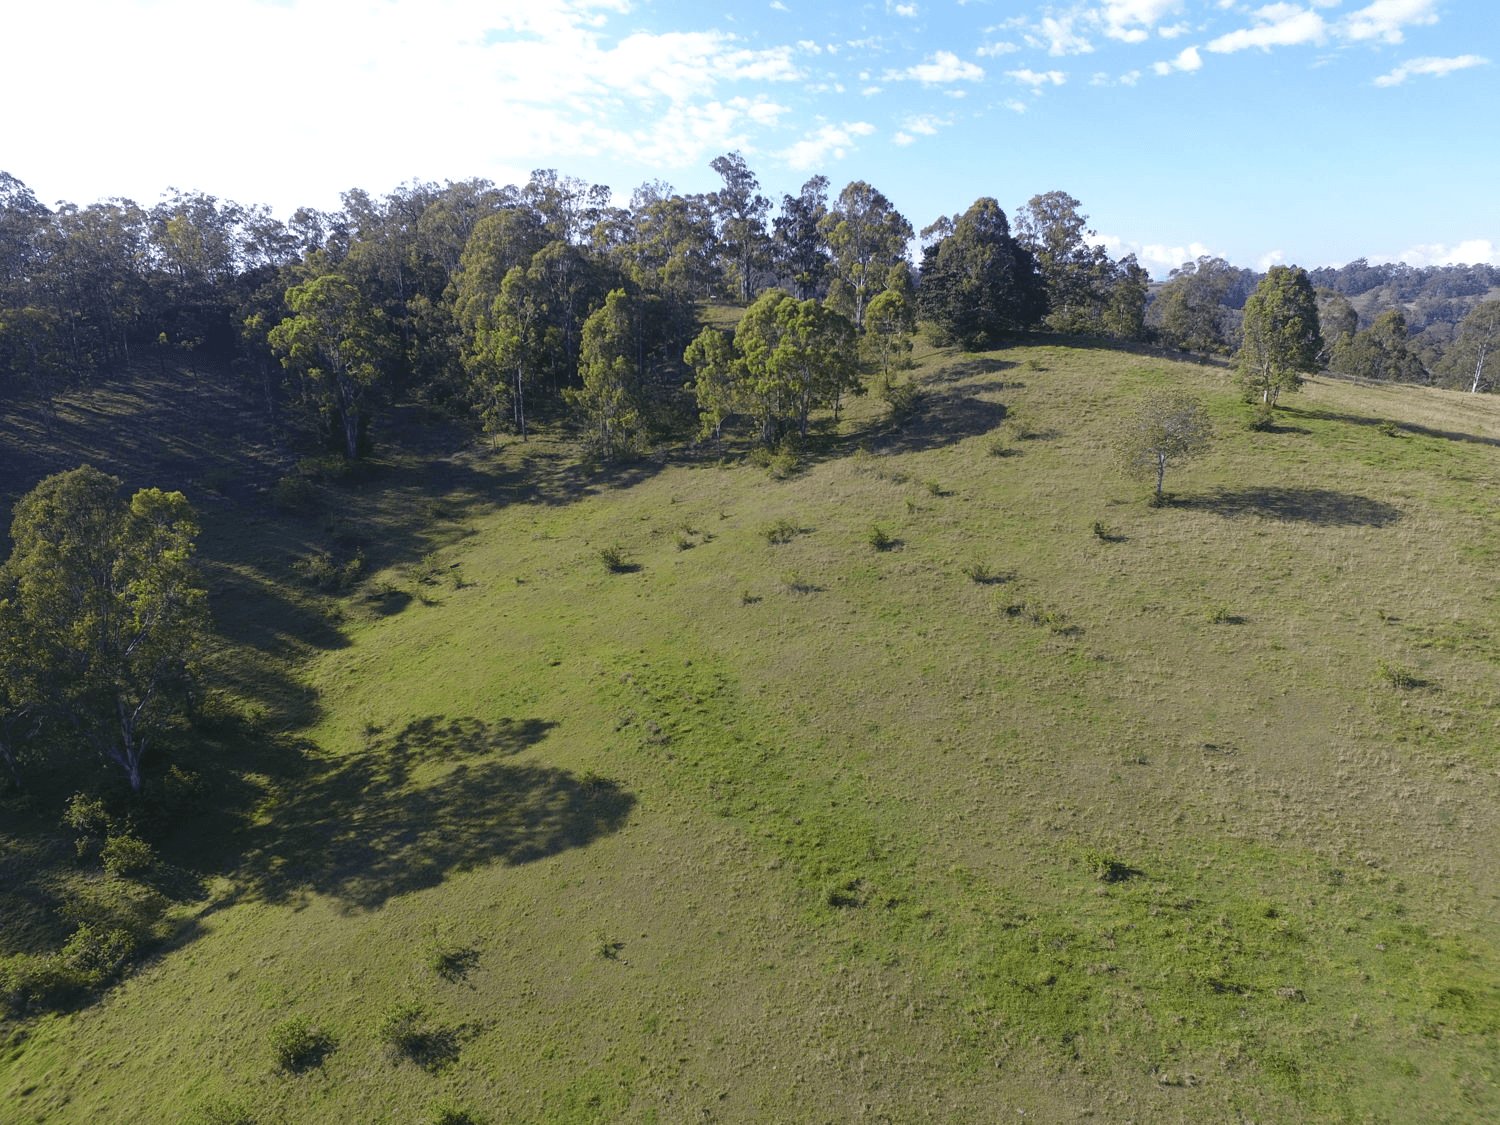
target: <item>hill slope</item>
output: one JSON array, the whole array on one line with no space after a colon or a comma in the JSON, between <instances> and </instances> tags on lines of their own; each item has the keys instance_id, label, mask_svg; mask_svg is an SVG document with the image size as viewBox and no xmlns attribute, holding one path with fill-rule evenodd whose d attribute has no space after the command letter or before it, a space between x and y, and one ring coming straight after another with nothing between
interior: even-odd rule
<instances>
[{"instance_id":1,"label":"hill slope","mask_svg":"<svg viewBox=\"0 0 1500 1125\"><path fill-rule=\"evenodd\" d=\"M90 1010L41 1021L9 1051L0 1086L35 1121L136 1121L243 1107L254 1121L417 1120L445 1097L492 1121L1031 1120L1486 1120L1500 1111L1493 1079L1500 1041L1496 642L1500 416L1490 398L1313 380L1270 433L1251 433L1219 372L1112 352L1030 346L977 356L932 352L917 370L926 398L911 421L889 427L867 400L788 478L702 456L585 478L550 440L404 462L331 490L342 527L409 525L382 570L343 602L336 640L288 649L317 705L286 719L308 743L295 783L259 777L267 797L226 848L223 868L181 942ZM1170 380L1204 392L1221 428L1213 453L1167 478L1176 503L1153 511L1108 463L1113 419L1147 388ZM285 1075L270 1060L272 1028L301 1013L330 1036L320 1066ZM428 1032L414 1061L382 1043L382 1022L405 1001L422 1003Z\"/></svg>"}]
</instances>

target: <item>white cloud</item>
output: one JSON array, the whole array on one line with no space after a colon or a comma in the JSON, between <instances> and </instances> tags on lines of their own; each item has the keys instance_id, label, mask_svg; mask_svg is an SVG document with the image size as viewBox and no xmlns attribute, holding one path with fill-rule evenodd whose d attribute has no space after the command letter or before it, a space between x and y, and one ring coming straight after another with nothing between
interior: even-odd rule
<instances>
[{"instance_id":1,"label":"white cloud","mask_svg":"<svg viewBox=\"0 0 1500 1125\"><path fill-rule=\"evenodd\" d=\"M1007 76L1019 83L1030 86L1034 89L1039 89L1049 84L1056 85L1063 85L1066 81L1066 74L1059 71L1038 72L1027 69L1006 72Z\"/></svg>"},{"instance_id":2,"label":"white cloud","mask_svg":"<svg viewBox=\"0 0 1500 1125\"><path fill-rule=\"evenodd\" d=\"M904 129L916 134L927 135L935 135L940 127L948 125L949 121L930 114L908 116L902 123Z\"/></svg>"},{"instance_id":3,"label":"white cloud","mask_svg":"<svg viewBox=\"0 0 1500 1125\"><path fill-rule=\"evenodd\" d=\"M1396 259L1417 267L1435 265L1460 264L1481 264L1500 265L1500 248L1487 239L1472 239L1450 246L1439 244L1419 245L1408 249Z\"/></svg>"},{"instance_id":4,"label":"white cloud","mask_svg":"<svg viewBox=\"0 0 1500 1125\"><path fill-rule=\"evenodd\" d=\"M1374 79L1375 86L1387 87L1401 84L1409 77L1416 75L1427 75L1443 77L1454 71L1489 64L1490 60L1479 55L1464 55L1451 58L1425 57L1412 59L1400 65L1390 72Z\"/></svg>"},{"instance_id":5,"label":"white cloud","mask_svg":"<svg viewBox=\"0 0 1500 1125\"><path fill-rule=\"evenodd\" d=\"M918 10L915 4L897 4L892 7L889 10L898 16L910 19L915 19L918 14Z\"/></svg>"},{"instance_id":6,"label":"white cloud","mask_svg":"<svg viewBox=\"0 0 1500 1125\"><path fill-rule=\"evenodd\" d=\"M1023 114L1027 112L1029 107L1026 103L1017 99L1008 99L1003 103L1007 109L1019 114Z\"/></svg>"},{"instance_id":7,"label":"white cloud","mask_svg":"<svg viewBox=\"0 0 1500 1125\"><path fill-rule=\"evenodd\" d=\"M1080 12L1058 15L1048 14L1026 34L1028 44L1038 49L1045 48L1049 55L1056 57L1078 54L1091 53L1094 49L1093 45L1075 25L1082 16Z\"/></svg>"},{"instance_id":8,"label":"white cloud","mask_svg":"<svg viewBox=\"0 0 1500 1125\"><path fill-rule=\"evenodd\" d=\"M1339 29L1342 35L1355 41L1376 40L1391 44L1400 44L1404 39L1403 29L1407 26L1429 25L1437 22L1436 0L1376 0L1368 6L1350 14L1341 21Z\"/></svg>"},{"instance_id":9,"label":"white cloud","mask_svg":"<svg viewBox=\"0 0 1500 1125\"><path fill-rule=\"evenodd\" d=\"M1197 47L1193 46L1184 49L1173 59L1169 61L1160 61L1153 64L1153 69L1157 75L1167 75L1174 71L1192 72L1198 70L1203 64Z\"/></svg>"},{"instance_id":10,"label":"white cloud","mask_svg":"<svg viewBox=\"0 0 1500 1125\"><path fill-rule=\"evenodd\" d=\"M925 62L908 68L903 71L886 71L886 80L899 80L908 79L918 81L925 85L931 85L959 81L978 81L984 77L984 70L976 64L964 61L951 52L938 51Z\"/></svg>"},{"instance_id":11,"label":"white cloud","mask_svg":"<svg viewBox=\"0 0 1500 1125\"><path fill-rule=\"evenodd\" d=\"M806 136L800 141L781 151L778 155L794 169L809 169L823 164L830 160L842 160L855 145L855 137L871 135L876 127L866 122L847 122L839 125L825 124Z\"/></svg>"},{"instance_id":12,"label":"white cloud","mask_svg":"<svg viewBox=\"0 0 1500 1125\"><path fill-rule=\"evenodd\" d=\"M883 87L876 85L870 85L862 88L860 92L862 96L868 97L876 95L882 92Z\"/></svg>"},{"instance_id":13,"label":"white cloud","mask_svg":"<svg viewBox=\"0 0 1500 1125\"><path fill-rule=\"evenodd\" d=\"M1285 251L1277 249L1267 252L1256 259L1256 265L1258 272L1268 272L1271 266L1284 263L1286 259Z\"/></svg>"},{"instance_id":14,"label":"white cloud","mask_svg":"<svg viewBox=\"0 0 1500 1125\"><path fill-rule=\"evenodd\" d=\"M1135 253L1138 261L1155 275L1158 276L1200 257L1213 254L1211 250L1203 244L1195 241L1185 246L1174 246L1162 244L1133 245L1126 243L1121 244L1127 251Z\"/></svg>"},{"instance_id":15,"label":"white cloud","mask_svg":"<svg viewBox=\"0 0 1500 1125\"><path fill-rule=\"evenodd\" d=\"M1129 43L1141 42L1148 38L1150 30L1168 16L1177 14L1183 7L1182 0L1107 0L1097 12L1096 17L1102 25L1106 36Z\"/></svg>"},{"instance_id":16,"label":"white cloud","mask_svg":"<svg viewBox=\"0 0 1500 1125\"><path fill-rule=\"evenodd\" d=\"M1183 23L1159 27L1156 31L1160 37L1168 39L1173 39L1187 33L1190 29L1189 25Z\"/></svg>"},{"instance_id":17,"label":"white cloud","mask_svg":"<svg viewBox=\"0 0 1500 1125\"><path fill-rule=\"evenodd\" d=\"M1272 46L1284 46L1324 42L1327 34L1327 26L1321 16L1314 12L1289 3L1275 3L1261 8L1252 13L1255 26L1234 31L1216 38L1207 44L1207 49L1217 53L1229 53L1253 47L1269 50Z\"/></svg>"},{"instance_id":18,"label":"white cloud","mask_svg":"<svg viewBox=\"0 0 1500 1125\"><path fill-rule=\"evenodd\" d=\"M774 0L769 4L770 8L777 11L787 12L791 10L780 0Z\"/></svg>"},{"instance_id":19,"label":"white cloud","mask_svg":"<svg viewBox=\"0 0 1500 1125\"><path fill-rule=\"evenodd\" d=\"M299 205L335 206L338 192L356 183L377 191L416 177L499 175L595 155L677 168L752 139L787 112L761 90L805 78L797 63L810 46L762 48L723 30L647 32L624 22L629 0L424 0L216 0L67 0L6 11L6 41L28 45L7 55L7 81L48 109L33 122L13 119L4 127L6 165L22 175L37 166L58 185L34 184L50 201L63 193L82 201L126 193L148 202L169 183L288 211ZM120 117L156 123L146 136L106 129L77 164L56 144L57 130L89 130L107 90ZM242 136L224 128L224 121L276 121L276 162L245 162ZM393 90L422 89L421 99L395 97ZM381 106L379 113L350 112L360 106ZM254 83L225 78L254 73Z\"/></svg>"},{"instance_id":20,"label":"white cloud","mask_svg":"<svg viewBox=\"0 0 1500 1125\"><path fill-rule=\"evenodd\" d=\"M1008 41L997 41L980 47L976 51L976 55L983 57L996 57L1021 50L1019 45Z\"/></svg>"}]
</instances>

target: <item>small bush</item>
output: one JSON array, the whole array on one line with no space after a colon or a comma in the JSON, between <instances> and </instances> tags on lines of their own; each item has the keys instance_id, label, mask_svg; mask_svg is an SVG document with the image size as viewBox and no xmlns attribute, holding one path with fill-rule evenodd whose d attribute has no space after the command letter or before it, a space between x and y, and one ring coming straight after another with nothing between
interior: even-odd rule
<instances>
[{"instance_id":1,"label":"small bush","mask_svg":"<svg viewBox=\"0 0 1500 1125\"><path fill-rule=\"evenodd\" d=\"M878 524L871 524L866 534L866 541L876 551L888 551L895 545L896 541L887 531Z\"/></svg>"},{"instance_id":2,"label":"small bush","mask_svg":"<svg viewBox=\"0 0 1500 1125\"><path fill-rule=\"evenodd\" d=\"M929 479L923 482L923 486L930 495L935 496L943 496L944 492L939 482L933 479Z\"/></svg>"},{"instance_id":3,"label":"small bush","mask_svg":"<svg viewBox=\"0 0 1500 1125\"><path fill-rule=\"evenodd\" d=\"M1019 451L1011 446L1004 436L997 435L990 440L987 446L987 451L990 456L1003 458L1017 455Z\"/></svg>"},{"instance_id":4,"label":"small bush","mask_svg":"<svg viewBox=\"0 0 1500 1125\"><path fill-rule=\"evenodd\" d=\"M768 543L774 545L790 542L799 532L797 525L788 519L782 518L762 528L761 533Z\"/></svg>"},{"instance_id":5,"label":"small bush","mask_svg":"<svg viewBox=\"0 0 1500 1125\"><path fill-rule=\"evenodd\" d=\"M1119 537L1101 521L1096 520L1092 525L1092 533L1096 539L1102 542L1116 542Z\"/></svg>"},{"instance_id":6,"label":"small bush","mask_svg":"<svg viewBox=\"0 0 1500 1125\"><path fill-rule=\"evenodd\" d=\"M1130 868L1111 853L1098 849L1090 848L1083 851L1080 857L1085 867L1101 882L1119 882L1130 878L1133 873Z\"/></svg>"},{"instance_id":7,"label":"small bush","mask_svg":"<svg viewBox=\"0 0 1500 1125\"><path fill-rule=\"evenodd\" d=\"M305 1015L296 1015L277 1023L270 1033L271 1052L276 1065L283 1071L294 1073L319 1065L331 1046L330 1038L313 1025L309 1017Z\"/></svg>"},{"instance_id":8,"label":"small bush","mask_svg":"<svg viewBox=\"0 0 1500 1125\"><path fill-rule=\"evenodd\" d=\"M392 1003L383 1014L377 1029L377 1037L395 1056L409 1060L431 1072L436 1072L457 1058L457 1036L451 1031L437 1026L429 1021L425 1007L419 1001L409 1000Z\"/></svg>"},{"instance_id":9,"label":"small bush","mask_svg":"<svg viewBox=\"0 0 1500 1125\"><path fill-rule=\"evenodd\" d=\"M616 544L600 548L597 553L600 561L609 573L622 573L629 570L630 566L623 547Z\"/></svg>"},{"instance_id":10,"label":"small bush","mask_svg":"<svg viewBox=\"0 0 1500 1125\"><path fill-rule=\"evenodd\" d=\"M813 587L799 571L794 570L781 573L781 582L789 592L801 594L811 592Z\"/></svg>"},{"instance_id":11,"label":"small bush","mask_svg":"<svg viewBox=\"0 0 1500 1125\"><path fill-rule=\"evenodd\" d=\"M1271 431L1274 427L1274 411L1269 403L1259 403L1254 406L1247 422L1247 429L1256 432L1264 432Z\"/></svg>"},{"instance_id":12,"label":"small bush","mask_svg":"<svg viewBox=\"0 0 1500 1125\"><path fill-rule=\"evenodd\" d=\"M905 420L915 413L921 403L922 393L920 389L914 382L894 383L887 379L881 379L875 387L877 397L887 405L890 419L897 422Z\"/></svg>"},{"instance_id":13,"label":"small bush","mask_svg":"<svg viewBox=\"0 0 1500 1125\"><path fill-rule=\"evenodd\" d=\"M1220 624L1233 623L1236 619L1229 606L1221 603L1209 607L1205 614L1206 620L1211 624Z\"/></svg>"},{"instance_id":14,"label":"small bush","mask_svg":"<svg viewBox=\"0 0 1500 1125\"><path fill-rule=\"evenodd\" d=\"M317 494L308 478L300 474L291 474L278 479L272 491L272 503L279 510L295 514L309 514L317 508Z\"/></svg>"},{"instance_id":15,"label":"small bush","mask_svg":"<svg viewBox=\"0 0 1500 1125\"><path fill-rule=\"evenodd\" d=\"M454 982L464 979L478 962L478 952L471 946L466 946L435 935L427 945L424 954L424 963L429 970L444 980ZM587 788L587 778L583 784Z\"/></svg>"},{"instance_id":16,"label":"small bush","mask_svg":"<svg viewBox=\"0 0 1500 1125\"><path fill-rule=\"evenodd\" d=\"M357 551L349 558L341 563L328 552L321 551L295 561L292 568L305 582L325 592L335 593L349 590L361 580L365 566L365 559L362 551Z\"/></svg>"},{"instance_id":17,"label":"small bush","mask_svg":"<svg viewBox=\"0 0 1500 1125\"><path fill-rule=\"evenodd\" d=\"M1025 370L1036 372L1045 371L1047 367L1038 359L1033 357L1026 360L1023 365Z\"/></svg>"},{"instance_id":18,"label":"small bush","mask_svg":"<svg viewBox=\"0 0 1500 1125\"><path fill-rule=\"evenodd\" d=\"M774 454L768 465L768 471L772 478L778 480L786 480L795 474L800 466L800 459L794 451L788 449L784 449Z\"/></svg>"},{"instance_id":19,"label":"small bush","mask_svg":"<svg viewBox=\"0 0 1500 1125\"><path fill-rule=\"evenodd\" d=\"M685 532L679 531L674 535L674 544L677 550L684 551L691 549L695 544L690 535Z\"/></svg>"},{"instance_id":20,"label":"small bush","mask_svg":"<svg viewBox=\"0 0 1500 1125\"><path fill-rule=\"evenodd\" d=\"M1395 663L1382 660L1377 663L1377 671L1380 678L1391 687L1400 690L1410 689L1420 686L1422 682L1415 671L1405 666Z\"/></svg>"},{"instance_id":21,"label":"small bush","mask_svg":"<svg viewBox=\"0 0 1500 1125\"><path fill-rule=\"evenodd\" d=\"M428 1119L431 1125L482 1125L482 1119L449 1098L434 1103L430 1109Z\"/></svg>"},{"instance_id":22,"label":"small bush","mask_svg":"<svg viewBox=\"0 0 1500 1125\"><path fill-rule=\"evenodd\" d=\"M991 584L1005 581L1009 576L998 571L987 563L976 559L963 564L960 569L962 574L972 582L979 584Z\"/></svg>"},{"instance_id":23,"label":"small bush","mask_svg":"<svg viewBox=\"0 0 1500 1125\"><path fill-rule=\"evenodd\" d=\"M1377 427L1378 432L1387 437L1398 438L1404 436L1398 424L1392 420L1382 420Z\"/></svg>"},{"instance_id":24,"label":"small bush","mask_svg":"<svg viewBox=\"0 0 1500 1125\"><path fill-rule=\"evenodd\" d=\"M128 834L108 836L99 854L106 871L111 875L121 877L131 877L148 873L157 866L157 858L151 847L146 843Z\"/></svg>"},{"instance_id":25,"label":"small bush","mask_svg":"<svg viewBox=\"0 0 1500 1125\"><path fill-rule=\"evenodd\" d=\"M430 586L438 584L444 568L435 553L428 553L420 560L409 567L407 573L408 579L419 585L426 585Z\"/></svg>"}]
</instances>

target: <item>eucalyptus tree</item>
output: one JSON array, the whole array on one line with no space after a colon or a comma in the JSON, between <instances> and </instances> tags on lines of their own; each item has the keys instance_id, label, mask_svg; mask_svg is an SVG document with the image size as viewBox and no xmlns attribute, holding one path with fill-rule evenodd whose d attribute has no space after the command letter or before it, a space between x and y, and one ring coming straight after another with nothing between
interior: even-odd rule
<instances>
[{"instance_id":1,"label":"eucalyptus tree","mask_svg":"<svg viewBox=\"0 0 1500 1125\"><path fill-rule=\"evenodd\" d=\"M638 314L633 301L622 288L609 291L604 304L588 317L583 326L579 387L564 389L565 400L581 414L585 433L585 446L591 453L607 461L641 452L646 436L644 401L637 326Z\"/></svg>"},{"instance_id":2,"label":"eucalyptus tree","mask_svg":"<svg viewBox=\"0 0 1500 1125\"><path fill-rule=\"evenodd\" d=\"M1301 375L1315 373L1323 347L1316 295L1306 272L1299 267L1273 266L1247 301L1242 314L1242 344L1235 356L1238 381L1248 401L1259 400L1263 406L1274 407L1281 391L1295 391L1301 386Z\"/></svg>"},{"instance_id":3,"label":"eucalyptus tree","mask_svg":"<svg viewBox=\"0 0 1500 1125\"><path fill-rule=\"evenodd\" d=\"M191 683L191 669L206 629L205 591L191 558L198 529L194 513L181 493L146 488L123 500L119 480L87 465L43 480L17 504L11 534L15 546L4 568L6 603L0 610L0 648L13 649L24 642L25 670L5 672L11 717L28 708L62 723L122 775L133 792L141 790L145 752L183 704Z\"/></svg>"},{"instance_id":4,"label":"eucalyptus tree","mask_svg":"<svg viewBox=\"0 0 1500 1125\"><path fill-rule=\"evenodd\" d=\"M1208 450L1213 438L1213 426L1203 402L1189 392L1169 388L1162 388L1149 391L1136 408L1119 424L1113 442L1114 452L1121 469L1130 475L1154 481L1153 504L1162 503L1164 475L1169 465L1178 464Z\"/></svg>"},{"instance_id":5,"label":"eucalyptus tree","mask_svg":"<svg viewBox=\"0 0 1500 1125\"><path fill-rule=\"evenodd\" d=\"M827 211L829 180L820 174L804 182L796 196L784 195L778 216L773 220L773 254L777 271L791 286L794 296L803 300L821 295L831 259L822 223Z\"/></svg>"},{"instance_id":6,"label":"eucalyptus tree","mask_svg":"<svg viewBox=\"0 0 1500 1125\"><path fill-rule=\"evenodd\" d=\"M891 268L906 260L908 243L915 236L910 222L896 210L883 194L864 181L855 181L846 186L818 225L831 253L830 272L848 291L855 327L863 327L865 309L871 299L886 287Z\"/></svg>"},{"instance_id":7,"label":"eucalyptus tree","mask_svg":"<svg viewBox=\"0 0 1500 1125\"><path fill-rule=\"evenodd\" d=\"M1226 323L1232 313L1223 302L1239 278L1239 272L1223 259L1205 255L1172 270L1169 281L1160 289L1148 311L1149 320L1169 345L1196 352L1223 353L1229 350L1229 334Z\"/></svg>"},{"instance_id":8,"label":"eucalyptus tree","mask_svg":"<svg viewBox=\"0 0 1500 1125\"><path fill-rule=\"evenodd\" d=\"M1475 305L1465 316L1459 326L1455 340L1443 358L1442 365L1444 370L1458 385L1465 386L1471 394L1495 385L1496 354L1500 354L1500 300L1490 299Z\"/></svg>"},{"instance_id":9,"label":"eucalyptus tree","mask_svg":"<svg viewBox=\"0 0 1500 1125\"><path fill-rule=\"evenodd\" d=\"M314 411L321 427L340 441L346 458L357 459L367 421L370 396L385 376L390 350L387 319L346 277L329 273L286 291L285 304L291 314L269 330L267 340L286 368L300 376L303 402Z\"/></svg>"},{"instance_id":10,"label":"eucalyptus tree","mask_svg":"<svg viewBox=\"0 0 1500 1125\"><path fill-rule=\"evenodd\" d=\"M721 177L724 186L709 197L715 216L719 244L725 268L740 303L748 305L753 295L756 274L770 266L771 245L764 223L772 202L759 193L759 182L738 151L716 157L710 166Z\"/></svg>"},{"instance_id":11,"label":"eucalyptus tree","mask_svg":"<svg viewBox=\"0 0 1500 1125\"><path fill-rule=\"evenodd\" d=\"M1079 211L1080 202L1066 192L1054 191L1032 197L1016 216L1014 238L1034 256L1044 286L1047 302L1046 324L1056 331L1074 333L1098 333L1104 330L1117 270L1104 247L1087 241L1095 232L1087 229L1087 217Z\"/></svg>"}]
</instances>

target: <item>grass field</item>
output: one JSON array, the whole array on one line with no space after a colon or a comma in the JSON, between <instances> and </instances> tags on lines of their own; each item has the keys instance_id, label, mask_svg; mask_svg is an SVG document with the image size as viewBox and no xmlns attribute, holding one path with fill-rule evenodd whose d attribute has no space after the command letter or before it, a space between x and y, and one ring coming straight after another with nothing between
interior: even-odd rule
<instances>
[{"instance_id":1,"label":"grass field","mask_svg":"<svg viewBox=\"0 0 1500 1125\"><path fill-rule=\"evenodd\" d=\"M354 474L314 476L308 515L278 515L254 491L187 489L205 515L204 560L227 641L216 659L224 718L204 742L204 773L237 814L193 820L161 847L197 888L179 895L160 954L90 1007L14 1027L0 1062L0 1119L20 1121L960 1122L1033 1121L1482 1122L1500 1117L1499 602L1500 398L1315 379L1258 433L1220 369L1113 351L1039 345L981 354L919 352L920 408L900 425L864 398L775 475L727 450L677 450L616 472L585 473L556 436L495 448L433 426ZM1110 466L1109 432L1130 401L1163 382L1202 392L1220 431L1210 454L1167 474L1174 502L1156 510ZM295 1016L316 1032L307 1066L279 1067L273 1047ZM362 560L343 592L319 593L297 577L325 553L334 569ZM97 894L108 878L74 873L55 896Z\"/></svg>"}]
</instances>

